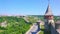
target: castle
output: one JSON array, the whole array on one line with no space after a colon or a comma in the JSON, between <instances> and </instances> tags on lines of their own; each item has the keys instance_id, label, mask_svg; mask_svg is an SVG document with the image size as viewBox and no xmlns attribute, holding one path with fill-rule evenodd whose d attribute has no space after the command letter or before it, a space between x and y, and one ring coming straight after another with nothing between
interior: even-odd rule
<instances>
[{"instance_id":1,"label":"castle","mask_svg":"<svg viewBox=\"0 0 60 34\"><path fill-rule=\"evenodd\" d=\"M44 16L45 27L45 31L47 31L48 33L48 31L52 34L60 34L60 30L59 27L60 29L59 24L60 26L60 21L54 22L54 16L50 7L50 4L48 4L48 6Z\"/></svg>"}]
</instances>

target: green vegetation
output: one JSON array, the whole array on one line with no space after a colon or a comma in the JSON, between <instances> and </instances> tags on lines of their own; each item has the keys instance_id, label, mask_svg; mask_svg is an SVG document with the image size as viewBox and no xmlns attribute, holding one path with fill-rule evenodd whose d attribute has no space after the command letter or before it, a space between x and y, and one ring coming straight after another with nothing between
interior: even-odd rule
<instances>
[{"instance_id":1,"label":"green vegetation","mask_svg":"<svg viewBox=\"0 0 60 34\"><path fill-rule=\"evenodd\" d=\"M37 19L40 20L44 21L44 16L42 15L31 15L29 16L35 17L39 18Z\"/></svg>"},{"instance_id":2,"label":"green vegetation","mask_svg":"<svg viewBox=\"0 0 60 34\"><path fill-rule=\"evenodd\" d=\"M12 17L14 16L8 17L9 16L5 17L0 17L0 23L6 21L7 21L7 27L5 29L4 27L0 27L0 34L25 34L26 31L30 28L30 24L27 24L25 20L22 18Z\"/></svg>"},{"instance_id":3,"label":"green vegetation","mask_svg":"<svg viewBox=\"0 0 60 34\"><path fill-rule=\"evenodd\" d=\"M42 31L38 34L44 34L44 31Z\"/></svg>"},{"instance_id":4,"label":"green vegetation","mask_svg":"<svg viewBox=\"0 0 60 34\"><path fill-rule=\"evenodd\" d=\"M19 18L16 16L4 16L0 17L0 24L5 21L7 22L7 27L1 27L1 24L0 27L0 34L25 34L25 32L31 27L29 26L33 24L31 23L36 23L37 20L41 20L44 21L44 17L39 15L31 15L33 16L27 18L29 18L28 21L29 19L29 23L25 23L27 22L22 18L24 17L19 17ZM41 31L40 34L44 34L45 28L44 30L44 25L39 26L41 27ZM60 16L54 16L55 23L57 20L60 20ZM37 19L33 18L35 17L39 18ZM46 34L50 32L45 32Z\"/></svg>"},{"instance_id":5,"label":"green vegetation","mask_svg":"<svg viewBox=\"0 0 60 34\"><path fill-rule=\"evenodd\" d=\"M28 16L28 21L31 23L36 23L38 19L32 16L30 16L32 17Z\"/></svg>"},{"instance_id":6,"label":"green vegetation","mask_svg":"<svg viewBox=\"0 0 60 34\"><path fill-rule=\"evenodd\" d=\"M60 16L54 16L54 21L57 22L55 21L60 20Z\"/></svg>"},{"instance_id":7,"label":"green vegetation","mask_svg":"<svg viewBox=\"0 0 60 34\"><path fill-rule=\"evenodd\" d=\"M31 15L29 16L37 17L41 20L44 21L44 15ZM54 21L57 22L55 21L60 20L60 16L54 16Z\"/></svg>"},{"instance_id":8,"label":"green vegetation","mask_svg":"<svg viewBox=\"0 0 60 34\"><path fill-rule=\"evenodd\" d=\"M44 25L40 25L40 28L41 30L39 34L44 34Z\"/></svg>"},{"instance_id":9,"label":"green vegetation","mask_svg":"<svg viewBox=\"0 0 60 34\"><path fill-rule=\"evenodd\" d=\"M39 34L51 34L51 32L49 31L45 31L44 25L40 25L40 28L41 30Z\"/></svg>"}]
</instances>

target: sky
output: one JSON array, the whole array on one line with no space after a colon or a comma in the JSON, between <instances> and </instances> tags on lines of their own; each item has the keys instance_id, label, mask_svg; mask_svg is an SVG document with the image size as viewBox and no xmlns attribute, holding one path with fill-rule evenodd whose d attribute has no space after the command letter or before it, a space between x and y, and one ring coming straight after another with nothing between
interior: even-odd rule
<instances>
[{"instance_id":1,"label":"sky","mask_svg":"<svg viewBox=\"0 0 60 34\"><path fill-rule=\"evenodd\" d=\"M48 0L0 0L0 15L44 15L46 11L48 4ZM60 15L60 0L50 0L50 6L53 14L56 15Z\"/></svg>"}]
</instances>

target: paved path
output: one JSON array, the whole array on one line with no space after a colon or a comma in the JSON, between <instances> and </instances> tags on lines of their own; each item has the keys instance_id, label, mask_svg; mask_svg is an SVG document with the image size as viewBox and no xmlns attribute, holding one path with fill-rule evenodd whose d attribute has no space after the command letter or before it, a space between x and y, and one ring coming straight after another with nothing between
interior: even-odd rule
<instances>
[{"instance_id":1,"label":"paved path","mask_svg":"<svg viewBox=\"0 0 60 34\"><path fill-rule=\"evenodd\" d=\"M29 22L28 18L24 17L24 20L27 22Z\"/></svg>"},{"instance_id":2,"label":"paved path","mask_svg":"<svg viewBox=\"0 0 60 34\"><path fill-rule=\"evenodd\" d=\"M27 34L37 34L40 28L39 28L37 23L34 23L31 27L26 33Z\"/></svg>"},{"instance_id":3,"label":"paved path","mask_svg":"<svg viewBox=\"0 0 60 34\"><path fill-rule=\"evenodd\" d=\"M60 29L57 29L57 32L60 34Z\"/></svg>"}]
</instances>

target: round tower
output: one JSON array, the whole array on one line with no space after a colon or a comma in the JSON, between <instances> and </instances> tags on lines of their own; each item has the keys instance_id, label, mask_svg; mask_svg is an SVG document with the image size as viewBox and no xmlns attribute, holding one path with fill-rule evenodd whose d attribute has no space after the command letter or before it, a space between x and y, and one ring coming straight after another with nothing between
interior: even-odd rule
<instances>
[{"instance_id":1,"label":"round tower","mask_svg":"<svg viewBox=\"0 0 60 34\"><path fill-rule=\"evenodd\" d=\"M44 16L45 25L45 29L46 31L50 31L51 33L51 34L55 34L55 29L54 17L52 12L50 8L50 7L49 3L46 11L46 12ZM54 33L53 33L53 32L54 32Z\"/></svg>"},{"instance_id":2,"label":"round tower","mask_svg":"<svg viewBox=\"0 0 60 34\"><path fill-rule=\"evenodd\" d=\"M46 12L44 16L45 24L45 28L46 30L50 30L51 28L51 24L54 28L55 27L54 23L54 19L53 21L54 17L50 8L50 7L49 3L46 11Z\"/></svg>"}]
</instances>

